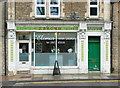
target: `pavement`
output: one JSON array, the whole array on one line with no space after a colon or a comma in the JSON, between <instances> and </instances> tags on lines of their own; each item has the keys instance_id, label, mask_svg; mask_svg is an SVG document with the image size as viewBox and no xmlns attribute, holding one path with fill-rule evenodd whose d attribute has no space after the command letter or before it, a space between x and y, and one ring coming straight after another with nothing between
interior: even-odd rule
<instances>
[{"instance_id":1,"label":"pavement","mask_svg":"<svg viewBox=\"0 0 120 88\"><path fill-rule=\"evenodd\" d=\"M63 80L89 80L87 79L91 80L98 79L99 80L103 80L101 79L105 80L103 79L110 80L120 80L120 74L110 74L96 73L91 73L87 74L65 74L57 75L53 76L52 74L42 74L44 75L40 74L19 74L12 76L2 76L2 80L3 82L6 81L49 81L54 80L52 81Z\"/></svg>"},{"instance_id":2,"label":"pavement","mask_svg":"<svg viewBox=\"0 0 120 88\"><path fill-rule=\"evenodd\" d=\"M38 74L32 74L28 73L30 74L19 74L12 76L3 76L2 79L3 83L2 81L2 88L49 88L47 87L52 88L59 88L57 87L62 88L60 87L65 88L120 88L120 84L119 86L120 80L120 73L119 75L117 74L107 74L97 73L81 74L65 74L57 75L53 76L52 74L42 74L44 75Z\"/></svg>"}]
</instances>

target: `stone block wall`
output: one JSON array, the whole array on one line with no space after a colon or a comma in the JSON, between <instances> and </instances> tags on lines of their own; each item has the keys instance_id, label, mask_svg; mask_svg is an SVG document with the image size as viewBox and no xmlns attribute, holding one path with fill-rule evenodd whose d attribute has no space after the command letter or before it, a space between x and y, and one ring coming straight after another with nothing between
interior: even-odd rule
<instances>
[{"instance_id":1,"label":"stone block wall","mask_svg":"<svg viewBox=\"0 0 120 88\"><path fill-rule=\"evenodd\" d=\"M39 20L44 18L36 18L34 17L35 11L35 6L34 8L35 3L33 2L21 2L17 1L19 2L8 2L8 19L19 20L33 20L31 19L37 20L35 19ZM73 14L71 13L76 13L77 17L77 20L87 20L85 19L88 18L88 13L89 6L88 8L88 4L87 0L86 2L84 1L78 2L74 1L76 2L72 1L70 2L70 0L69 1L69 2L61 2L61 17L57 19L62 20L60 19L65 20L72 20L71 15ZM104 4L105 3L101 2L98 4L100 5L99 10L100 14L99 12L99 19L97 19L98 20L103 20L104 12L103 13ZM47 13L47 17L45 19L52 19L54 18L49 18L48 14ZM48 8L49 10L48 6L47 7L47 11L48 13ZM92 20L91 19L87 19L88 20L90 20ZM97 20L95 19L92 19L93 20ZM50 3L46 4L48 5L48 4Z\"/></svg>"},{"instance_id":2,"label":"stone block wall","mask_svg":"<svg viewBox=\"0 0 120 88\"><path fill-rule=\"evenodd\" d=\"M16 2L15 8L16 7L15 9L17 10L15 10L16 20L30 20L31 19L30 14L32 11L32 2Z\"/></svg>"},{"instance_id":3,"label":"stone block wall","mask_svg":"<svg viewBox=\"0 0 120 88\"><path fill-rule=\"evenodd\" d=\"M112 47L111 45L112 49L112 59L111 57L112 61L112 65L113 71L118 72L118 64L119 66L118 61L118 52L119 54L118 49L118 41L119 43L118 38L118 32L119 34L118 28L119 30L118 23L118 9L119 5L118 7L118 2L115 2L113 6L113 23L112 36Z\"/></svg>"},{"instance_id":4,"label":"stone block wall","mask_svg":"<svg viewBox=\"0 0 120 88\"><path fill-rule=\"evenodd\" d=\"M118 17L118 66L119 64L118 70L120 74L120 1L118 4L118 12L119 10Z\"/></svg>"},{"instance_id":5,"label":"stone block wall","mask_svg":"<svg viewBox=\"0 0 120 88\"><path fill-rule=\"evenodd\" d=\"M3 74L4 74L4 2L0 2L0 13L1 11L0 16L0 75Z\"/></svg>"},{"instance_id":6,"label":"stone block wall","mask_svg":"<svg viewBox=\"0 0 120 88\"><path fill-rule=\"evenodd\" d=\"M70 20L71 18L72 13L76 13L76 14L78 18L76 19L80 20L84 20L85 19L85 15L87 11L86 4L87 6L87 2L64 2L65 7L63 11L65 14L65 18L64 19Z\"/></svg>"}]
</instances>

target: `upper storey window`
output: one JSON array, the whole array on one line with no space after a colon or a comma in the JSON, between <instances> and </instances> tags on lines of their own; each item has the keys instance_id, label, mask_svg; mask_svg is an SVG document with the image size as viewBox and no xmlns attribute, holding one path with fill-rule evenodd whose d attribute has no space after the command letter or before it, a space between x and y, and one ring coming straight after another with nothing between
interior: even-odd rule
<instances>
[{"instance_id":1,"label":"upper storey window","mask_svg":"<svg viewBox=\"0 0 120 88\"><path fill-rule=\"evenodd\" d=\"M60 0L50 0L49 7L49 16L52 17L59 17L60 15Z\"/></svg>"},{"instance_id":2,"label":"upper storey window","mask_svg":"<svg viewBox=\"0 0 120 88\"><path fill-rule=\"evenodd\" d=\"M46 15L46 0L36 0L35 4L36 2L36 5L35 10L36 8L35 12L36 10L35 16L38 17L45 17Z\"/></svg>"},{"instance_id":3,"label":"upper storey window","mask_svg":"<svg viewBox=\"0 0 120 88\"><path fill-rule=\"evenodd\" d=\"M59 17L60 15L60 0L35 0L35 16L38 17L46 17L47 14L49 17ZM48 1L49 4L47 4ZM49 8L49 9L48 10L48 8Z\"/></svg>"},{"instance_id":4,"label":"upper storey window","mask_svg":"<svg viewBox=\"0 0 120 88\"><path fill-rule=\"evenodd\" d=\"M98 18L99 12L99 0L90 0L89 3L89 17L92 18Z\"/></svg>"}]
</instances>

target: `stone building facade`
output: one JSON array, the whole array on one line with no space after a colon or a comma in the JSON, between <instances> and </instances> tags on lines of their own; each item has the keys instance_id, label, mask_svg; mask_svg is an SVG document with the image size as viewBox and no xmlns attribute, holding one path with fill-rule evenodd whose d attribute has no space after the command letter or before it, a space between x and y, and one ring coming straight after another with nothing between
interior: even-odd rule
<instances>
[{"instance_id":1,"label":"stone building facade","mask_svg":"<svg viewBox=\"0 0 120 88\"><path fill-rule=\"evenodd\" d=\"M1 13L0 14L0 58L1 56L0 61L0 75L4 74L4 2L2 0L0 3L0 12L3 12Z\"/></svg>"},{"instance_id":2,"label":"stone building facade","mask_svg":"<svg viewBox=\"0 0 120 88\"><path fill-rule=\"evenodd\" d=\"M118 34L119 32L118 37L118 41L119 39L118 44L119 45L118 48L119 48L118 51L120 53L120 13L118 15L118 24L119 22L118 29L119 29ZM118 58L119 59L118 62L119 62L118 65L119 66L118 71L120 74L120 54L118 54L119 55ZM119 1L118 8L120 12L120 4L120 3Z\"/></svg>"},{"instance_id":3,"label":"stone building facade","mask_svg":"<svg viewBox=\"0 0 120 88\"><path fill-rule=\"evenodd\" d=\"M119 51L120 45L119 47L120 43L120 32L119 34L120 26L120 11L119 13L120 9L120 2L118 1L119 2L114 2L113 5L113 24L112 37L112 63L113 71L118 72L120 71L119 67L120 68L119 62L120 60L119 55Z\"/></svg>"},{"instance_id":4,"label":"stone building facade","mask_svg":"<svg viewBox=\"0 0 120 88\"><path fill-rule=\"evenodd\" d=\"M96 1L88 0L82 0L78 1L68 0L29 0L25 2L10 0L10 3L9 0L8 1L8 18L7 22L8 38L8 74L17 74L18 71L30 71L31 74L52 74L53 69L55 60L59 62L60 68L62 74L81 73L97 72L106 73L111 73L111 60L115 61L111 58L111 48L110 50L111 44L111 30L110 7L110 0L94 0Z\"/></svg>"}]
</instances>

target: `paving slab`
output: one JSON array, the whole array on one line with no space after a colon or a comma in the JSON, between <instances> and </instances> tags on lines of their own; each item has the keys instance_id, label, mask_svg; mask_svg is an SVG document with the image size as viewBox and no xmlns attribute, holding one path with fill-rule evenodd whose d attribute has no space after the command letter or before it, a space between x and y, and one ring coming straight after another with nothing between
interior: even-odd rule
<instances>
[{"instance_id":1,"label":"paving slab","mask_svg":"<svg viewBox=\"0 0 120 88\"><path fill-rule=\"evenodd\" d=\"M95 79L119 79L119 77L120 75L116 74L112 75L114 74L70 74L56 75L54 76L49 74L47 75L48 74L43 75L35 74L37 75L25 74L24 75L20 75L10 76L4 76L2 77L2 81L28 81L26 80L30 81L34 80L32 81L39 80L41 81L44 80L42 81L47 80L67 80L82 79L92 79L90 80Z\"/></svg>"}]
</instances>

